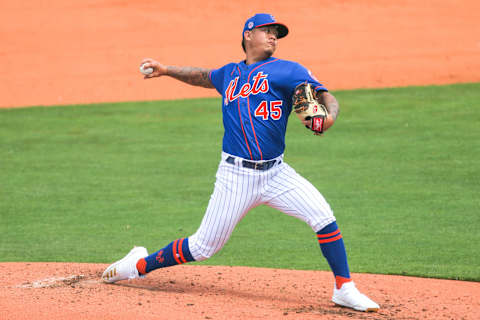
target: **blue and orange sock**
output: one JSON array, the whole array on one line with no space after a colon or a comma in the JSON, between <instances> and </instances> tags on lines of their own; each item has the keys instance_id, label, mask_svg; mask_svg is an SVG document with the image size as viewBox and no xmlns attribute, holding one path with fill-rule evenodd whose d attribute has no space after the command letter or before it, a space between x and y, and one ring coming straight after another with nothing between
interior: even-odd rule
<instances>
[{"instance_id":1,"label":"blue and orange sock","mask_svg":"<svg viewBox=\"0 0 480 320\"><path fill-rule=\"evenodd\" d=\"M350 275L346 252L342 236L336 222L333 222L317 232L317 236L322 252L335 276L335 282L338 290L344 283L352 281Z\"/></svg>"},{"instance_id":2,"label":"blue and orange sock","mask_svg":"<svg viewBox=\"0 0 480 320\"><path fill-rule=\"evenodd\" d=\"M141 275L148 273L154 270L159 268L163 268L188 262L195 261L192 256L189 249L188 242L188 238L183 239L178 239L172 242L165 247L158 251L144 258L140 259L137 263L137 269Z\"/></svg>"}]
</instances>

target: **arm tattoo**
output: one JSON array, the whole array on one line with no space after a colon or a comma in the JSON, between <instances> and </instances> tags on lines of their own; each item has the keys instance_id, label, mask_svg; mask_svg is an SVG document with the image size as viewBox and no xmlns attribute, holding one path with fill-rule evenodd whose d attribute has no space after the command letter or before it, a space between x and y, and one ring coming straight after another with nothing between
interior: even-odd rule
<instances>
[{"instance_id":1,"label":"arm tattoo","mask_svg":"<svg viewBox=\"0 0 480 320\"><path fill-rule=\"evenodd\" d=\"M330 114L335 121L339 113L339 106L338 102L335 97L331 94L327 92L323 92L319 97L320 103L324 104Z\"/></svg>"},{"instance_id":2,"label":"arm tattoo","mask_svg":"<svg viewBox=\"0 0 480 320\"><path fill-rule=\"evenodd\" d=\"M214 88L214 87L210 80L208 75L210 71L209 69L198 68L192 67L183 67L167 66L167 75L184 82L195 86L199 86L207 88Z\"/></svg>"}]
</instances>

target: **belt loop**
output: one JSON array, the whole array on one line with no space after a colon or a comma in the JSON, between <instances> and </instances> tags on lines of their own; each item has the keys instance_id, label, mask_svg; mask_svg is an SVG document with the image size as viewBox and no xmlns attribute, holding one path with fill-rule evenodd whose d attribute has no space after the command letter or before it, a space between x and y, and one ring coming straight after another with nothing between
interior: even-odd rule
<instances>
[{"instance_id":1,"label":"belt loop","mask_svg":"<svg viewBox=\"0 0 480 320\"><path fill-rule=\"evenodd\" d=\"M235 162L235 158L231 156L228 156L225 161L230 164L234 165L236 164Z\"/></svg>"}]
</instances>

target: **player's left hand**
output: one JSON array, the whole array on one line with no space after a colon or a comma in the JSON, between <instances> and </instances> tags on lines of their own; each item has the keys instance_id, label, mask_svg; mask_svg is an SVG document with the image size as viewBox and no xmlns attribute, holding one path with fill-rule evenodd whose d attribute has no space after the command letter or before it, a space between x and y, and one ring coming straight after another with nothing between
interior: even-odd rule
<instances>
[{"instance_id":1,"label":"player's left hand","mask_svg":"<svg viewBox=\"0 0 480 320\"><path fill-rule=\"evenodd\" d=\"M306 120L305 119L301 120L301 121L306 128L311 130L313 131L313 134L317 136L323 136L323 135L327 129L333 125L334 121L331 115L330 114L326 114L328 115L325 118L323 128L323 132L317 132L314 130L312 130L312 124L312 119Z\"/></svg>"},{"instance_id":2,"label":"player's left hand","mask_svg":"<svg viewBox=\"0 0 480 320\"><path fill-rule=\"evenodd\" d=\"M292 98L292 103L294 110L299 118L306 127L314 132L315 135L321 135L330 125L327 128L327 121L329 114L325 106L318 102L315 91L314 91L309 83L302 83L295 88Z\"/></svg>"},{"instance_id":3,"label":"player's left hand","mask_svg":"<svg viewBox=\"0 0 480 320\"><path fill-rule=\"evenodd\" d=\"M312 130L314 135L318 136L322 136L323 134L323 132L319 133L321 132L316 132L311 129L312 124L312 120L311 119L309 120L301 120L301 121L307 129L308 129Z\"/></svg>"}]
</instances>

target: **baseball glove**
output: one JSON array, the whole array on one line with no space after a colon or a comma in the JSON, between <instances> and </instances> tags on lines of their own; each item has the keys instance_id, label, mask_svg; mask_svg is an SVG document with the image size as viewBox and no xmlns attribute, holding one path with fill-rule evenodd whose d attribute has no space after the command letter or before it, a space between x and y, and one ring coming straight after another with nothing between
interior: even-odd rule
<instances>
[{"instance_id":1,"label":"baseball glove","mask_svg":"<svg viewBox=\"0 0 480 320\"><path fill-rule=\"evenodd\" d=\"M325 106L317 101L316 92L312 89L311 84L305 82L299 85L295 88L294 93L292 97L292 105L296 114L304 124L306 120L310 124L305 126L316 134L322 134L324 131L325 121L328 115L328 112Z\"/></svg>"}]
</instances>

